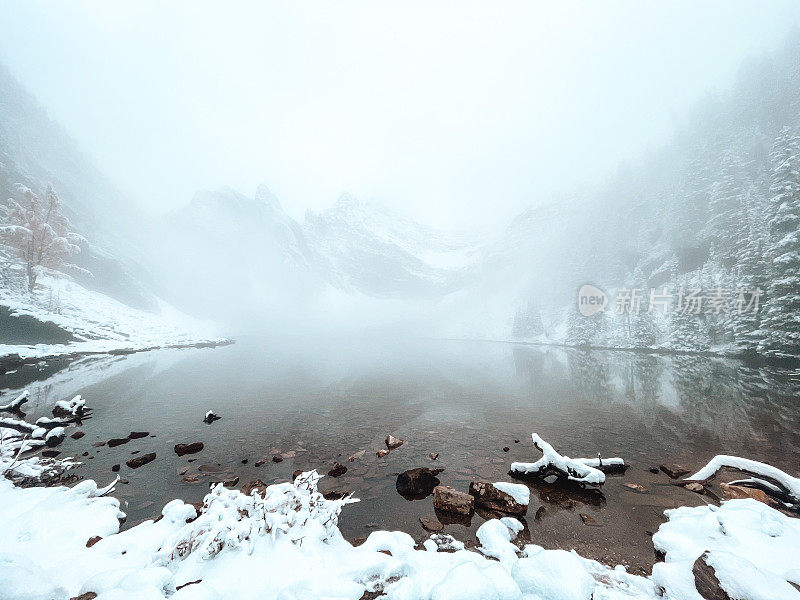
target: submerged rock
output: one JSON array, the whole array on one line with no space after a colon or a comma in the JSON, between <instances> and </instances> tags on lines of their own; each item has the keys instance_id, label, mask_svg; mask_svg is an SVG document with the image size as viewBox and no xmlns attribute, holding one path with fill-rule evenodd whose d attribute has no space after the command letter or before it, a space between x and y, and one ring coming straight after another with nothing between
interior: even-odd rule
<instances>
[{"instance_id":1,"label":"submerged rock","mask_svg":"<svg viewBox=\"0 0 800 600\"><path fill-rule=\"evenodd\" d=\"M130 438L126 437L124 438L113 438L107 441L107 446L113 448L125 444L127 444L130 440Z\"/></svg>"},{"instance_id":2,"label":"submerged rock","mask_svg":"<svg viewBox=\"0 0 800 600\"><path fill-rule=\"evenodd\" d=\"M144 431L133 431L128 435L129 439L140 439L148 436L150 432Z\"/></svg>"},{"instance_id":3,"label":"submerged rock","mask_svg":"<svg viewBox=\"0 0 800 600\"><path fill-rule=\"evenodd\" d=\"M399 494L405 497L420 498L426 497L432 493L434 488L440 484L440 480L436 477L443 469L431 469L427 467L420 467L418 468L410 469L398 475L396 483L396 488Z\"/></svg>"},{"instance_id":4,"label":"submerged rock","mask_svg":"<svg viewBox=\"0 0 800 600\"><path fill-rule=\"evenodd\" d=\"M194 443L182 444L176 444L174 447L174 452L179 456L183 456L189 454L194 454L199 452L203 450L204 446L203 442L192 442Z\"/></svg>"},{"instance_id":5,"label":"submerged rock","mask_svg":"<svg viewBox=\"0 0 800 600\"><path fill-rule=\"evenodd\" d=\"M456 490L448 486L439 485L433 489L434 501L434 507L439 510L466 516L470 515L474 509L474 498L470 495Z\"/></svg>"},{"instance_id":6,"label":"submerged rock","mask_svg":"<svg viewBox=\"0 0 800 600\"><path fill-rule=\"evenodd\" d=\"M156 453L147 453L149 454L142 455L127 461L126 464L129 468L136 469L148 463L153 461L156 457Z\"/></svg>"},{"instance_id":7,"label":"submerged rock","mask_svg":"<svg viewBox=\"0 0 800 600\"><path fill-rule=\"evenodd\" d=\"M333 467L328 473L329 476L334 477L338 477L345 474L347 471L347 467L337 462L335 462Z\"/></svg>"},{"instance_id":8,"label":"submerged rock","mask_svg":"<svg viewBox=\"0 0 800 600\"><path fill-rule=\"evenodd\" d=\"M429 532L434 533L441 531L444 527L442 523L435 518L429 517L420 517L419 520L422 526L425 530Z\"/></svg>"},{"instance_id":9,"label":"submerged rock","mask_svg":"<svg viewBox=\"0 0 800 600\"><path fill-rule=\"evenodd\" d=\"M222 419L212 411L208 411L205 415L203 421L204 423L209 424L210 424L217 420Z\"/></svg>"},{"instance_id":10,"label":"submerged rock","mask_svg":"<svg viewBox=\"0 0 800 600\"><path fill-rule=\"evenodd\" d=\"M385 449L381 449L376 452L376 456L381 457L381 458L386 456L389 454L389 450Z\"/></svg>"}]
</instances>

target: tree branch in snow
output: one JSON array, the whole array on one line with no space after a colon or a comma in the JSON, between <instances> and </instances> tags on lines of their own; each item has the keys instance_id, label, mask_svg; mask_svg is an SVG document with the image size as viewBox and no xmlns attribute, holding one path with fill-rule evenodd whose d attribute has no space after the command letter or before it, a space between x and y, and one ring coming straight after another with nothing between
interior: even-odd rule
<instances>
[{"instance_id":1,"label":"tree branch in snow","mask_svg":"<svg viewBox=\"0 0 800 600\"><path fill-rule=\"evenodd\" d=\"M4 405L0 405L0 411L9 412L19 412L22 405L28 401L29 395L28 389L22 392L22 393L9 403Z\"/></svg>"},{"instance_id":2,"label":"tree branch in snow","mask_svg":"<svg viewBox=\"0 0 800 600\"><path fill-rule=\"evenodd\" d=\"M800 479L790 475L779 469L768 464L740 457L725 455L716 455L709 463L696 473L688 477L683 481L705 482L714 477L718 471L724 468L730 468L770 480L789 495L795 504L800 504ZM768 494L773 493L768 486L763 490Z\"/></svg>"},{"instance_id":3,"label":"tree branch in snow","mask_svg":"<svg viewBox=\"0 0 800 600\"><path fill-rule=\"evenodd\" d=\"M600 488L605 481L605 472L623 471L625 467L623 459L619 458L588 458L582 458L574 459L560 454L537 434L533 432L532 437L535 447L543 453L543 457L533 463L514 462L511 466L510 475L519 478L531 478L554 484L558 480L564 480L584 488Z\"/></svg>"}]
</instances>

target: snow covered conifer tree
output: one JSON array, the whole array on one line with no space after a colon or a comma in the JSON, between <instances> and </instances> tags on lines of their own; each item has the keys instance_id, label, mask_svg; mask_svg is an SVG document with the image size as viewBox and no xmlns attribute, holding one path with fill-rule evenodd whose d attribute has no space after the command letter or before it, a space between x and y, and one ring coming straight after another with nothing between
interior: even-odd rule
<instances>
[{"instance_id":1,"label":"snow covered conifer tree","mask_svg":"<svg viewBox=\"0 0 800 600\"><path fill-rule=\"evenodd\" d=\"M78 267L66 263L66 259L80 252L79 242L86 241L77 234L69 231L70 227L69 220L61 213L59 197L51 186L47 185L44 200L27 187L19 186L22 198L19 202L10 198L5 209L3 223L0 227L0 238L13 249L25 266L28 290L33 292L38 278L44 268L58 270Z\"/></svg>"},{"instance_id":2,"label":"snow covered conifer tree","mask_svg":"<svg viewBox=\"0 0 800 600\"><path fill-rule=\"evenodd\" d=\"M772 268L762 325L766 335L761 345L762 351L773 354L790 355L800 355L800 133L789 127L783 127L776 140L771 157L773 168L772 173L769 228L770 242L768 253Z\"/></svg>"}]
</instances>

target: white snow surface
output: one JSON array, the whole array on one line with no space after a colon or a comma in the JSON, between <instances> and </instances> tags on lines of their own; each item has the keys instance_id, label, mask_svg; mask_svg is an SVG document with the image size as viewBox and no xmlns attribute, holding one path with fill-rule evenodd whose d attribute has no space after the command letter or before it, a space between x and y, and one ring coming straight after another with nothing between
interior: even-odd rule
<instances>
[{"instance_id":1,"label":"white snow surface","mask_svg":"<svg viewBox=\"0 0 800 600\"><path fill-rule=\"evenodd\" d=\"M493 599L572 600L576 598L656 600L656 588L649 580L581 558L576 554L530 545L521 550L511 542L523 527L516 519L487 520L477 532L481 545L477 551L464 550L460 543L446 544L456 552L441 552L433 538L420 551L411 537L403 532L376 531L360 546L354 547L343 538L337 526L339 512L351 499L327 501L315 490L319 476L309 471L294 482L269 486L265 499L217 486L205 497L203 513L194 521L195 509L177 499L166 505L158 522L148 521L118 534L119 503L88 480L72 488L16 488L0 479L0 538L6 542L0 554L0 581L7 598L62 600L92 590L100 600L201 599L271 600L328 599L358 600L365 591L383 590L389 600L484 600ZM104 538L88 549L85 542L95 535ZM177 592L176 587L201 579Z\"/></svg>"},{"instance_id":2,"label":"white snow surface","mask_svg":"<svg viewBox=\"0 0 800 600\"><path fill-rule=\"evenodd\" d=\"M530 496L530 489L525 485L506 482L494 482L493 484L496 489L509 495L519 504L527 506L529 504Z\"/></svg>"},{"instance_id":3,"label":"white snow surface","mask_svg":"<svg viewBox=\"0 0 800 600\"><path fill-rule=\"evenodd\" d=\"M699 471L684 480L689 481L704 481L712 477L722 468L728 467L769 478L784 486L796 501L800 502L800 480L771 465L749 459L727 455L717 455Z\"/></svg>"},{"instance_id":4,"label":"white snow surface","mask_svg":"<svg viewBox=\"0 0 800 600\"><path fill-rule=\"evenodd\" d=\"M202 343L218 343L226 340L218 336L214 324L189 317L163 301L158 301L157 313L132 308L101 293L87 289L68 278L45 275L40 278L36 291L32 294L13 286L0 286L0 306L6 306L17 316L27 315L43 322L53 323L72 334L76 340L65 344L46 344L26 345L0 344L0 356L17 353L23 358L45 358L71 354L88 354L115 351L132 351L174 346L184 346Z\"/></svg>"}]
</instances>

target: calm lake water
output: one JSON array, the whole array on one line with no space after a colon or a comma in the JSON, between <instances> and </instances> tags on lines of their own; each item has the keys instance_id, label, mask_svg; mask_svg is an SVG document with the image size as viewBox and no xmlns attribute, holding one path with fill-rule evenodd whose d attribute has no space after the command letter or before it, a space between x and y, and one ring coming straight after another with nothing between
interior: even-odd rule
<instances>
[{"instance_id":1,"label":"calm lake water","mask_svg":"<svg viewBox=\"0 0 800 600\"><path fill-rule=\"evenodd\" d=\"M625 476L610 476L599 497L567 493L546 485L533 485L525 535L544 547L574 548L585 556L647 572L654 559L650 535L663 521L665 508L709 502L707 498L674 486L665 474L652 474L648 468L672 461L696 470L715 454L728 453L765 461L796 475L800 461L800 381L797 371L747 367L738 361L691 357L669 357L622 352L586 351L495 343L417 340L285 340L270 342L244 339L232 346L212 349L164 350L126 356L94 358L42 368L28 367L0 378L3 398L26 386L32 393L28 418L48 414L54 402L81 393L94 413L80 428L87 435L78 441L68 438L59 448L64 456L89 453L76 473L104 484L112 479L111 465L122 463L121 475L127 482L116 489L131 524L156 516L164 503L176 497L197 503L213 478L239 476L240 485L257 477L268 483L289 480L294 470L315 468L326 473L337 460L349 468L344 477L324 477L322 491L352 491L362 502L344 508L341 530L353 541L377 528L402 529L421 541L427 536L417 519L435 515L431 497L410 502L395 492L396 473L418 466L442 467L441 482L466 492L471 479L506 480L511 461L533 461L540 456L529 439L534 431L569 456L621 456L631 465ZM446 523L444 531L464 541L472 540L484 517L475 514L470 523ZM112 448L92 444L127 435L131 431L147 431L153 435ZM407 443L383 459L374 455L390 432ZM156 452L157 460L134 471L123 464L136 453ZM174 443L203 441L203 452L179 458L173 451ZM217 469L196 484L182 483L181 468L197 474L202 464ZM277 452L288 458L256 467L254 462ZM208 426L201 419L210 408L223 418ZM598 526L585 526L580 513L594 517ZM644 494L623 486L625 482L643 485ZM347 457L363 450L363 457L347 463ZM429 460L428 453L440 453L437 461Z\"/></svg>"}]
</instances>

